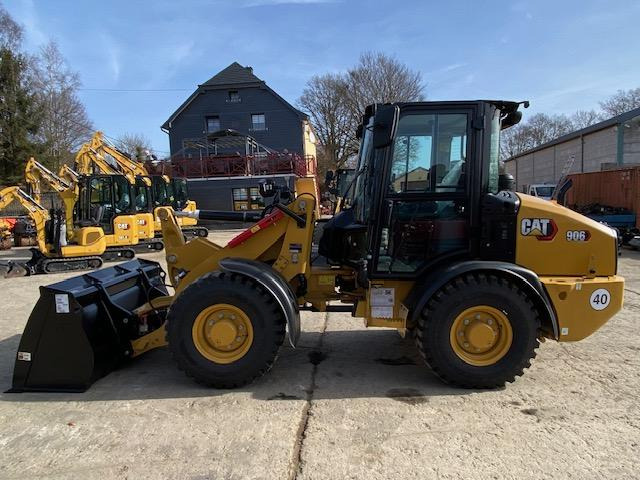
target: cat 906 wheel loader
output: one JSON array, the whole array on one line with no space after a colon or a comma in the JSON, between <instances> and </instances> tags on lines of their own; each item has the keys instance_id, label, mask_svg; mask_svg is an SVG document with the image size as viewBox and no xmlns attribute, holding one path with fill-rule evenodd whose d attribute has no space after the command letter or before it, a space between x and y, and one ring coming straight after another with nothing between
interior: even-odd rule
<instances>
[{"instance_id":1,"label":"cat 906 wheel loader","mask_svg":"<svg viewBox=\"0 0 640 480\"><path fill-rule=\"evenodd\" d=\"M300 309L328 311L347 309L367 325L413 333L419 352L435 374L447 382L461 387L494 388L516 379L530 363L541 340L578 341L593 333L622 308L624 281L617 273L617 244L615 231L550 201L498 189L499 173L498 156L500 131L520 121L519 103L503 101L463 101L372 105L366 109L359 132L361 144L356 175L346 208L324 224L318 251L312 241L317 222L314 178L298 178L295 195L264 183L262 193L275 199L260 217L251 212L196 212L200 219L253 220L258 221L223 247L201 238L186 243L171 210L161 211L168 270L166 276L157 263L138 260L42 288L20 343L13 378L13 390L83 390L120 363L153 348L167 345L179 367L198 382L223 389L245 384L269 371L286 336L294 347L300 335ZM169 281L175 292L169 295L165 282Z\"/></svg>"}]
</instances>

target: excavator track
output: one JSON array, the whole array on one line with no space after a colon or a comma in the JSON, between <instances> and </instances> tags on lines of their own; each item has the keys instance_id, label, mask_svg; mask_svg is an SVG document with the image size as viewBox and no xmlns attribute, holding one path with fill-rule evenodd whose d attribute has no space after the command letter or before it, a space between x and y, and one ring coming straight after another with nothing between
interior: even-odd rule
<instances>
[{"instance_id":1,"label":"excavator track","mask_svg":"<svg viewBox=\"0 0 640 480\"><path fill-rule=\"evenodd\" d=\"M100 268L103 264L103 259L98 256L86 256L84 257L58 258L53 258L41 259L36 266L36 271L44 273L59 273L68 271L85 270L91 270Z\"/></svg>"},{"instance_id":2,"label":"excavator track","mask_svg":"<svg viewBox=\"0 0 640 480\"><path fill-rule=\"evenodd\" d=\"M102 260L106 262L118 261L130 259L134 258L136 253L134 249L130 247L109 247L101 256Z\"/></svg>"},{"instance_id":3,"label":"excavator track","mask_svg":"<svg viewBox=\"0 0 640 480\"><path fill-rule=\"evenodd\" d=\"M133 246L133 249L138 253L146 253L150 251L160 251L164 249L164 242L158 238L153 239L145 240L139 242L137 245Z\"/></svg>"},{"instance_id":4,"label":"excavator track","mask_svg":"<svg viewBox=\"0 0 640 480\"><path fill-rule=\"evenodd\" d=\"M209 232L207 228L203 226L194 226L196 227L192 227L182 228L182 233L188 237L201 237L205 238L207 237Z\"/></svg>"}]
</instances>

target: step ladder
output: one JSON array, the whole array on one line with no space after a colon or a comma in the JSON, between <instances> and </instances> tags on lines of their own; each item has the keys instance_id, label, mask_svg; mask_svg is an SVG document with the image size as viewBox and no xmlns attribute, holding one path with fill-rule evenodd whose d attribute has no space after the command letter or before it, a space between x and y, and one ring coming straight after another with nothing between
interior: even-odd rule
<instances>
[{"instance_id":1,"label":"step ladder","mask_svg":"<svg viewBox=\"0 0 640 480\"><path fill-rule=\"evenodd\" d=\"M563 185L575 161L575 154L570 154L566 161L562 171L559 179L555 186L555 187L552 193L552 199L556 199L559 188Z\"/></svg>"}]
</instances>

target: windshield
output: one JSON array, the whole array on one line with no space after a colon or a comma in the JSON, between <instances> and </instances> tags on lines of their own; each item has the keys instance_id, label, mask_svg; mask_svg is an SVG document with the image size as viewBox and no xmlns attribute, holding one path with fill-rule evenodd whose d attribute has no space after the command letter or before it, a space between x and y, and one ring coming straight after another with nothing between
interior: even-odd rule
<instances>
[{"instance_id":1,"label":"windshield","mask_svg":"<svg viewBox=\"0 0 640 480\"><path fill-rule=\"evenodd\" d=\"M153 176L152 179L153 192L153 196L154 206L171 206L173 202L173 195L170 187L167 183L162 176Z\"/></svg>"},{"instance_id":2,"label":"windshield","mask_svg":"<svg viewBox=\"0 0 640 480\"><path fill-rule=\"evenodd\" d=\"M553 193L554 187L555 186L539 186L535 187L536 196L543 197L551 197Z\"/></svg>"},{"instance_id":3,"label":"windshield","mask_svg":"<svg viewBox=\"0 0 640 480\"><path fill-rule=\"evenodd\" d=\"M499 189L499 168L500 146L500 136L501 126L500 117L501 111L497 108L493 110L493 115L491 123L491 129L488 174L488 192L493 193L497 193Z\"/></svg>"},{"instance_id":4,"label":"windshield","mask_svg":"<svg viewBox=\"0 0 640 480\"><path fill-rule=\"evenodd\" d=\"M355 169L340 169L337 172L338 179L337 177L336 187L339 196L344 197L346 190L355 176Z\"/></svg>"},{"instance_id":5,"label":"windshield","mask_svg":"<svg viewBox=\"0 0 640 480\"><path fill-rule=\"evenodd\" d=\"M363 224L369 215L371 199L371 186L368 180L369 175L364 174L371 160L371 156L373 152L373 148L372 144L373 138L373 125L374 119L372 116L363 130L363 136L360 148L356 172L357 177L354 191L352 204L355 209L355 218Z\"/></svg>"},{"instance_id":6,"label":"windshield","mask_svg":"<svg viewBox=\"0 0 640 480\"><path fill-rule=\"evenodd\" d=\"M125 176L119 176L115 175L113 184L114 188L115 214L128 213L132 211L131 190L132 190L131 185Z\"/></svg>"},{"instance_id":7,"label":"windshield","mask_svg":"<svg viewBox=\"0 0 640 480\"><path fill-rule=\"evenodd\" d=\"M136 178L136 183L134 187L135 205L136 212L145 212L149 211L149 188L141 177Z\"/></svg>"},{"instance_id":8,"label":"windshield","mask_svg":"<svg viewBox=\"0 0 640 480\"><path fill-rule=\"evenodd\" d=\"M171 184L174 196L175 197L174 208L181 209L185 206L188 200L187 182L185 178L171 178Z\"/></svg>"}]
</instances>

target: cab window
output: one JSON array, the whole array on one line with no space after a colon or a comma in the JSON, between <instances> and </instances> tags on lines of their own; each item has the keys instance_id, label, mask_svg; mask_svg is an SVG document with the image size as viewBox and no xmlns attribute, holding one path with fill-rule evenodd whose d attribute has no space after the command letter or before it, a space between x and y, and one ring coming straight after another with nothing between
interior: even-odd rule
<instances>
[{"instance_id":1,"label":"cab window","mask_svg":"<svg viewBox=\"0 0 640 480\"><path fill-rule=\"evenodd\" d=\"M388 188L391 193L449 192L464 191L464 168L466 160L467 140L467 115L458 113L435 113L433 114L407 114L399 120L397 134L393 145L391 173Z\"/></svg>"}]
</instances>

